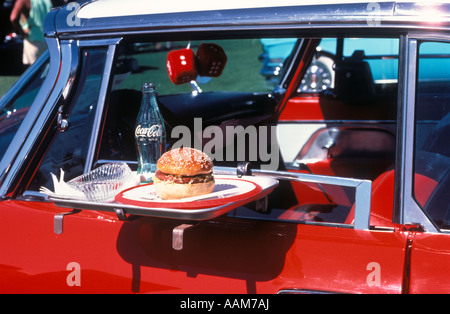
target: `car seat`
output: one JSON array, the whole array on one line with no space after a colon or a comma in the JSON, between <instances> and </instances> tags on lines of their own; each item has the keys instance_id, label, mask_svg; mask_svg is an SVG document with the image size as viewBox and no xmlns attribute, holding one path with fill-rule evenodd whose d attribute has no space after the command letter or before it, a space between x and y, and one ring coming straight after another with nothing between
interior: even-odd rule
<instances>
[{"instance_id":1,"label":"car seat","mask_svg":"<svg viewBox=\"0 0 450 314\"><path fill-rule=\"evenodd\" d=\"M414 197L424 211L439 228L450 228L450 192L448 188L450 181L450 158L436 153L423 151L418 151L416 154L414 174ZM379 226L393 226L393 215L394 193L395 173L393 168L378 177L372 184L370 225ZM348 216L345 223L352 224L354 219L354 206Z\"/></svg>"},{"instance_id":2,"label":"car seat","mask_svg":"<svg viewBox=\"0 0 450 314\"><path fill-rule=\"evenodd\" d=\"M364 103L371 102L375 94L375 86L371 70L368 62L364 61L365 53L361 50L356 50L351 57L345 58L336 62L334 65L335 75L335 94L337 98L350 103Z\"/></svg>"}]
</instances>

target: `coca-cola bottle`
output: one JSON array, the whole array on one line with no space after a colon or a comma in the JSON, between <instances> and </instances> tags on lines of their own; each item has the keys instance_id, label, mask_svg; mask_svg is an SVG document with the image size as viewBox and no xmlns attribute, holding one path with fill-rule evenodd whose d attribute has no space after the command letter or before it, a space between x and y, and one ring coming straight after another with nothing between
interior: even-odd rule
<instances>
[{"instance_id":1,"label":"coca-cola bottle","mask_svg":"<svg viewBox=\"0 0 450 314\"><path fill-rule=\"evenodd\" d=\"M138 155L138 166L137 173L141 175L141 179L146 182L152 181L152 177L156 169L157 162L163 152L165 147L166 135L164 121L159 109L156 96L155 84L145 82L142 86L142 100L140 110L136 122L135 137Z\"/></svg>"}]
</instances>

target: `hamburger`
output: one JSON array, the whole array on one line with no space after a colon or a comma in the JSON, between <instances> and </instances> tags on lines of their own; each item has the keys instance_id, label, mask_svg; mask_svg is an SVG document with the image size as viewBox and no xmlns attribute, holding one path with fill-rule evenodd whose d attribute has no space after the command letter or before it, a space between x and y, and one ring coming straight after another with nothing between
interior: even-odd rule
<instances>
[{"instance_id":1,"label":"hamburger","mask_svg":"<svg viewBox=\"0 0 450 314\"><path fill-rule=\"evenodd\" d=\"M212 175L213 169L213 163L208 155L196 149L186 147L171 150L163 154L159 159L157 163L157 170L153 178L155 192L163 199L167 200L174 199L178 199L200 195L207 194L213 191L215 184L214 176Z\"/></svg>"}]
</instances>

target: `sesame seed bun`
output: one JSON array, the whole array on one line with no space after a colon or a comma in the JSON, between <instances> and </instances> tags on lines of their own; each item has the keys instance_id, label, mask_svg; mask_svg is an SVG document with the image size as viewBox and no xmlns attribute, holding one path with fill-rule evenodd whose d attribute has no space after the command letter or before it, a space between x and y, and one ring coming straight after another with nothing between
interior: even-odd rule
<instances>
[{"instance_id":1,"label":"sesame seed bun","mask_svg":"<svg viewBox=\"0 0 450 314\"><path fill-rule=\"evenodd\" d=\"M211 193L214 190L215 184L214 176L212 175L213 167L213 163L208 155L198 150L191 148L178 148L164 153L157 162L157 170L153 179L155 191L161 198L167 200L174 199L178 199Z\"/></svg>"},{"instance_id":2,"label":"sesame seed bun","mask_svg":"<svg viewBox=\"0 0 450 314\"><path fill-rule=\"evenodd\" d=\"M187 147L183 148L179 148L168 151L161 156L157 163L157 169L166 174L182 176L192 176L211 173L213 169L213 164L211 158L206 154L199 150Z\"/></svg>"}]
</instances>

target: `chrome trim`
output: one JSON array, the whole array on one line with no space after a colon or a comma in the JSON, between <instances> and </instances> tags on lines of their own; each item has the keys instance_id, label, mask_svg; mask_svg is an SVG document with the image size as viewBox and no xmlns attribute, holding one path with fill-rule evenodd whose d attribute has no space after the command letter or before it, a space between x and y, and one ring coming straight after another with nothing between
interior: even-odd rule
<instances>
[{"instance_id":1,"label":"chrome trim","mask_svg":"<svg viewBox=\"0 0 450 314\"><path fill-rule=\"evenodd\" d=\"M72 40L59 43L56 39L46 38L50 53L50 66L49 73L33 103L27 115L7 151L8 154L14 154L15 158L12 159L12 164L6 164L5 157L0 164L0 169L9 169L5 174L4 180L0 188L0 196L4 198L10 188L11 183L21 170L25 169L24 165L32 155L31 151L39 136L45 132L43 128L46 122L50 119L55 107L59 101L64 100L63 96L71 89L78 64L78 49L77 42ZM71 66L61 66L61 64L68 64Z\"/></svg>"},{"instance_id":2,"label":"chrome trim","mask_svg":"<svg viewBox=\"0 0 450 314\"><path fill-rule=\"evenodd\" d=\"M296 181L320 184L326 184L347 187L351 187L355 188L355 214L353 227L357 230L369 230L370 226L371 191L372 185L372 181L359 179L321 175L302 173L297 173L280 171L258 170L251 170L251 175L256 176L268 176L280 180L292 180ZM235 169L226 167L218 166L214 168L214 174L236 174Z\"/></svg>"},{"instance_id":3,"label":"chrome trim","mask_svg":"<svg viewBox=\"0 0 450 314\"><path fill-rule=\"evenodd\" d=\"M364 3L330 4L320 4L277 7L274 1L274 7L220 10L123 16L96 18L79 18L79 26L67 24L68 19L73 18L73 11L62 7L56 15L54 31L48 24L45 31L48 34L56 34L62 38L83 38L95 36L116 36L128 34L142 34L147 33L162 34L176 34L182 32L197 32L226 30L229 34L231 30L242 31L285 29L301 29L314 31L318 27L332 30L337 28L375 28L389 30L398 29L423 29L448 30L450 26L450 20L449 16L450 8L448 4L436 5L440 10L431 18L427 11L434 6L419 5L414 3L378 2L376 13L368 6L374 3L369 1ZM376 27L372 22L375 18Z\"/></svg>"},{"instance_id":4,"label":"chrome trim","mask_svg":"<svg viewBox=\"0 0 450 314\"><path fill-rule=\"evenodd\" d=\"M405 152L404 148L405 134L405 111L407 107L407 84L409 57L408 36L402 35L399 42L399 52L398 75L398 89L397 112L396 150L395 169L395 180L396 184L394 186L394 206L393 221L400 224L404 221L403 206L403 198L404 166Z\"/></svg>"},{"instance_id":5,"label":"chrome trim","mask_svg":"<svg viewBox=\"0 0 450 314\"><path fill-rule=\"evenodd\" d=\"M394 199L395 209L398 210L398 223L402 224L415 223L419 223L424 227L427 232L438 232L437 229L420 208L413 198L414 171L415 121L415 108L416 86L418 51L418 40L404 36L401 40L401 46L400 46L402 58L400 70L403 76L400 81L399 90L405 91L399 97L399 121L397 133L398 142L396 168L396 189Z\"/></svg>"},{"instance_id":6,"label":"chrome trim","mask_svg":"<svg viewBox=\"0 0 450 314\"><path fill-rule=\"evenodd\" d=\"M291 55L288 59L290 62L287 63L284 68L282 72L282 76L276 87L274 92L280 94L285 94L289 79L293 79L292 78L293 71L293 67L297 64L296 63L295 61L299 59L299 57L300 53L304 50L305 46L307 43L304 42L307 41L303 38L297 41L294 47L294 49L291 53Z\"/></svg>"},{"instance_id":7,"label":"chrome trim","mask_svg":"<svg viewBox=\"0 0 450 314\"><path fill-rule=\"evenodd\" d=\"M104 39L99 39L85 40L79 41L79 46L82 47L93 47L106 46L115 45L119 44L122 39L121 35L120 37Z\"/></svg>"},{"instance_id":8,"label":"chrome trim","mask_svg":"<svg viewBox=\"0 0 450 314\"><path fill-rule=\"evenodd\" d=\"M86 157L86 161L84 169L84 173L88 172L92 169L94 158L95 150L97 143L98 136L102 119L101 118L104 109L104 105L109 84L111 75L116 46L121 40L121 38L116 39L112 39L97 41L92 41L80 42L80 46L85 46L92 47L99 46L108 45L107 55L105 63L102 81L97 102L97 106L95 116L95 118L92 130L89 144L88 153Z\"/></svg>"},{"instance_id":9,"label":"chrome trim","mask_svg":"<svg viewBox=\"0 0 450 314\"><path fill-rule=\"evenodd\" d=\"M394 120L322 120L316 119L318 120L281 120L277 121L277 124L322 124L326 123L327 124L356 124L356 125L360 124L364 125L371 124L394 124L398 121Z\"/></svg>"}]
</instances>

